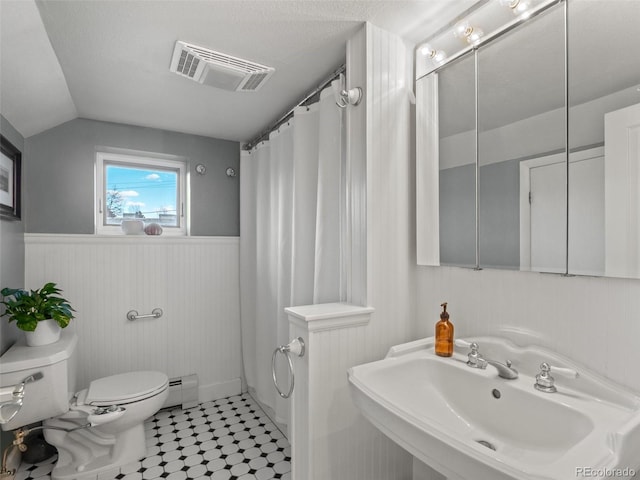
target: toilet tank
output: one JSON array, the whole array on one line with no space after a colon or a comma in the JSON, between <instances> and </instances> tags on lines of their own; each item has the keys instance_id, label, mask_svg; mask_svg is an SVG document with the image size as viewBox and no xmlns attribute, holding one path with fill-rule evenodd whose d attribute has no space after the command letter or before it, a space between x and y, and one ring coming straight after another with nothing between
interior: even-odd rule
<instances>
[{"instance_id":1,"label":"toilet tank","mask_svg":"<svg viewBox=\"0 0 640 480\"><path fill-rule=\"evenodd\" d=\"M4 389L10 386L19 384L26 378L39 372L43 375L41 379L26 384L22 407L12 420L7 423L1 425L2 430L11 430L68 412L70 395L75 392L76 368L76 357L74 353L77 342L77 335L69 329L64 329L58 341L52 344L37 347L27 346L24 339L20 339L0 357L0 386Z\"/></svg>"}]
</instances>

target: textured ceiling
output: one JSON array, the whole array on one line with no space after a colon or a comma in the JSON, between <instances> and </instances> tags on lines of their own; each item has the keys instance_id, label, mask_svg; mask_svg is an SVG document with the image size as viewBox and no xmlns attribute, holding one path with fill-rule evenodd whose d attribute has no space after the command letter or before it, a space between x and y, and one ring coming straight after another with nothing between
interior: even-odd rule
<instances>
[{"instance_id":1,"label":"textured ceiling","mask_svg":"<svg viewBox=\"0 0 640 480\"><path fill-rule=\"evenodd\" d=\"M291 107L344 61L346 41L367 21L402 36L410 45L423 39L473 4L476 0L368 0L362 1L332 0L172 0L113 1L109 0L0 0L0 74L0 111L24 137L28 137L76 117L158 128L239 141L248 141ZM168 72L175 40L181 40L274 67L277 71L258 92L231 92L201 85Z\"/></svg>"}]
</instances>

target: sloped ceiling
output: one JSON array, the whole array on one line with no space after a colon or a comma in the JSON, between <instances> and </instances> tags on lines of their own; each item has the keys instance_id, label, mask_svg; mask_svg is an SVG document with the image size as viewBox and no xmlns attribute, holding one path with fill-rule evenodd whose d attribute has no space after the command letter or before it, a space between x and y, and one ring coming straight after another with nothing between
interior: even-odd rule
<instances>
[{"instance_id":1,"label":"sloped ceiling","mask_svg":"<svg viewBox=\"0 0 640 480\"><path fill-rule=\"evenodd\" d=\"M68 89L64 74L47 36L35 3L28 1L0 1L0 113L25 137L38 133L51 127L77 117L78 113Z\"/></svg>"},{"instance_id":2,"label":"sloped ceiling","mask_svg":"<svg viewBox=\"0 0 640 480\"><path fill-rule=\"evenodd\" d=\"M400 35L411 45L427 37L435 30L472 5L477 0L200 0L135 0L121 1L99 0L1 0L0 5L1 29L0 112L25 138L77 117L143 126L239 141L248 141L284 113L344 62L346 41L367 21ZM176 40L181 40L273 67L277 71L258 92L232 92L198 84L168 71Z\"/></svg>"}]
</instances>

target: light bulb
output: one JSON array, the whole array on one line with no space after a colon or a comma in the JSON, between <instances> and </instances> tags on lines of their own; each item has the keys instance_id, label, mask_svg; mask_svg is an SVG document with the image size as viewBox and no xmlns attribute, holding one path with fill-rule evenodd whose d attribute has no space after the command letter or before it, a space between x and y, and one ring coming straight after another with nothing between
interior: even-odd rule
<instances>
[{"instance_id":1,"label":"light bulb","mask_svg":"<svg viewBox=\"0 0 640 480\"><path fill-rule=\"evenodd\" d=\"M522 16L526 18L530 15L529 10L531 8L531 4L530 0L499 0L500 5L511 9L514 15L518 16Z\"/></svg>"},{"instance_id":2,"label":"light bulb","mask_svg":"<svg viewBox=\"0 0 640 480\"><path fill-rule=\"evenodd\" d=\"M468 21L462 21L455 25L454 30L454 36L463 40L467 38L469 34L473 31L473 28Z\"/></svg>"},{"instance_id":3,"label":"light bulb","mask_svg":"<svg viewBox=\"0 0 640 480\"><path fill-rule=\"evenodd\" d=\"M446 54L444 51L440 50L438 50L433 58L434 62L438 63L439 64L443 62L446 58Z\"/></svg>"},{"instance_id":4,"label":"light bulb","mask_svg":"<svg viewBox=\"0 0 640 480\"><path fill-rule=\"evenodd\" d=\"M429 44L425 44L420 48L420 52L423 56L427 57L431 57L434 55L435 49Z\"/></svg>"},{"instance_id":5,"label":"light bulb","mask_svg":"<svg viewBox=\"0 0 640 480\"><path fill-rule=\"evenodd\" d=\"M470 44L474 44L478 42L484 33L480 28L472 26L468 21L464 20L455 25L454 30L454 36L463 40Z\"/></svg>"},{"instance_id":6,"label":"light bulb","mask_svg":"<svg viewBox=\"0 0 640 480\"><path fill-rule=\"evenodd\" d=\"M473 45L474 44L478 43L484 33L480 28L475 27L471 27L471 31L468 34L466 38L468 43Z\"/></svg>"},{"instance_id":7,"label":"light bulb","mask_svg":"<svg viewBox=\"0 0 640 480\"><path fill-rule=\"evenodd\" d=\"M520 2L520 0L499 0L500 5L511 9L515 9L518 5Z\"/></svg>"},{"instance_id":8,"label":"light bulb","mask_svg":"<svg viewBox=\"0 0 640 480\"><path fill-rule=\"evenodd\" d=\"M446 57L445 51L440 50L436 50L432 45L428 44L424 44L420 49L420 53L424 56L436 63L442 63Z\"/></svg>"},{"instance_id":9,"label":"light bulb","mask_svg":"<svg viewBox=\"0 0 640 480\"><path fill-rule=\"evenodd\" d=\"M528 18L530 15L530 11L531 5L529 1L527 0L519 0L518 4L514 7L513 12L514 10L514 14L523 16L524 18Z\"/></svg>"}]
</instances>

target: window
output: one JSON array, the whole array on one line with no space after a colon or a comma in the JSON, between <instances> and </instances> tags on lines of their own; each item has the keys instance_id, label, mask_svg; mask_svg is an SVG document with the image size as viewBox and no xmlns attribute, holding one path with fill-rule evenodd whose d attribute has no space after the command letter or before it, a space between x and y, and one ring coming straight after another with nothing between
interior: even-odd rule
<instances>
[{"instance_id":1,"label":"window","mask_svg":"<svg viewBox=\"0 0 640 480\"><path fill-rule=\"evenodd\" d=\"M102 152L98 152L96 164L97 194L97 234L123 234L120 225L123 219L140 219L147 223L159 223L163 228L163 234L187 235L186 194L186 162L174 159L146 157Z\"/></svg>"}]
</instances>

